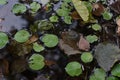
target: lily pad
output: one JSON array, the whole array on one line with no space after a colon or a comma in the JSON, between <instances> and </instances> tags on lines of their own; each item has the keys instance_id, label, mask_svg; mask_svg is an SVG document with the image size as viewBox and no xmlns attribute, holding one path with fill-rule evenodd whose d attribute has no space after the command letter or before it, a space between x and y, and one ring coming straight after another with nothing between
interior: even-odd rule
<instances>
[{"instance_id":1,"label":"lily pad","mask_svg":"<svg viewBox=\"0 0 120 80\"><path fill-rule=\"evenodd\" d=\"M42 69L45 65L44 61L44 57L42 55L38 54L33 54L29 59L30 63L29 61L29 67L33 70L38 70Z\"/></svg>"},{"instance_id":2,"label":"lily pad","mask_svg":"<svg viewBox=\"0 0 120 80\"><path fill-rule=\"evenodd\" d=\"M120 64L116 64L113 68L111 72L113 76L115 76L120 77Z\"/></svg>"},{"instance_id":3,"label":"lily pad","mask_svg":"<svg viewBox=\"0 0 120 80\"><path fill-rule=\"evenodd\" d=\"M58 44L58 40L59 41L57 36L53 34L45 34L42 38L43 43L44 41L45 46L50 47L54 47Z\"/></svg>"},{"instance_id":4,"label":"lily pad","mask_svg":"<svg viewBox=\"0 0 120 80\"><path fill-rule=\"evenodd\" d=\"M81 60L85 63L87 63L92 62L93 58L92 54L90 53L92 52L83 52L81 56Z\"/></svg>"},{"instance_id":5,"label":"lily pad","mask_svg":"<svg viewBox=\"0 0 120 80\"><path fill-rule=\"evenodd\" d=\"M119 59L120 61L120 51L119 47L114 44L110 43L102 43L98 44L98 45L95 50L95 54L94 55L100 67L102 67L105 71L109 71L116 61L117 62Z\"/></svg>"},{"instance_id":6,"label":"lily pad","mask_svg":"<svg viewBox=\"0 0 120 80\"><path fill-rule=\"evenodd\" d=\"M7 3L7 0L0 0L0 5L3 5Z\"/></svg>"},{"instance_id":7,"label":"lily pad","mask_svg":"<svg viewBox=\"0 0 120 80\"><path fill-rule=\"evenodd\" d=\"M24 30L21 30L19 31L15 34L14 39L18 42L22 43L27 41L29 39L30 35L28 31Z\"/></svg>"},{"instance_id":8,"label":"lily pad","mask_svg":"<svg viewBox=\"0 0 120 80\"><path fill-rule=\"evenodd\" d=\"M58 18L59 19L56 15L54 15L49 18L50 22L58 22Z\"/></svg>"},{"instance_id":9,"label":"lily pad","mask_svg":"<svg viewBox=\"0 0 120 80\"><path fill-rule=\"evenodd\" d=\"M27 9L25 5L23 4L15 4L12 9L12 12L16 14L20 14L26 12Z\"/></svg>"},{"instance_id":10,"label":"lily pad","mask_svg":"<svg viewBox=\"0 0 120 80\"><path fill-rule=\"evenodd\" d=\"M92 24L92 29L96 31L97 31L101 30L101 26L98 24L94 24L93 26Z\"/></svg>"},{"instance_id":11,"label":"lily pad","mask_svg":"<svg viewBox=\"0 0 120 80\"><path fill-rule=\"evenodd\" d=\"M0 33L0 49L4 47L8 42L8 37L5 33L1 32Z\"/></svg>"},{"instance_id":12,"label":"lily pad","mask_svg":"<svg viewBox=\"0 0 120 80\"><path fill-rule=\"evenodd\" d=\"M88 35L87 37L86 35L86 40L90 43L96 42L98 39L99 38L95 35Z\"/></svg>"},{"instance_id":13,"label":"lily pad","mask_svg":"<svg viewBox=\"0 0 120 80\"><path fill-rule=\"evenodd\" d=\"M73 77L76 76L80 76L78 75L82 74L82 68L80 63L75 61L68 63L65 68L66 72L71 76Z\"/></svg>"},{"instance_id":14,"label":"lily pad","mask_svg":"<svg viewBox=\"0 0 120 80\"><path fill-rule=\"evenodd\" d=\"M45 49L41 44L40 46L37 42L33 44L33 47L34 51L39 52L43 51Z\"/></svg>"},{"instance_id":15,"label":"lily pad","mask_svg":"<svg viewBox=\"0 0 120 80\"><path fill-rule=\"evenodd\" d=\"M32 12L33 13L37 12L41 7L39 3L35 2L33 2L30 4L30 8Z\"/></svg>"}]
</instances>

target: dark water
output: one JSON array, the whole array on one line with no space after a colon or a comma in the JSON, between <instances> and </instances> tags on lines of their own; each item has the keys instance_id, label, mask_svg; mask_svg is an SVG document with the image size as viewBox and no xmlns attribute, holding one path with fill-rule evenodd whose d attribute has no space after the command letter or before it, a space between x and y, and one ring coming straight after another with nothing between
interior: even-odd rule
<instances>
[{"instance_id":1,"label":"dark water","mask_svg":"<svg viewBox=\"0 0 120 80\"><path fill-rule=\"evenodd\" d=\"M0 22L0 31L8 32L14 29L18 29L18 30L24 27L27 27L28 23L26 19L21 16L17 16L15 15L11 12L12 8L15 3L18 3L18 0L8 0L8 4L4 5L5 6L0 6L0 18L4 19L2 20L4 21Z\"/></svg>"}]
</instances>

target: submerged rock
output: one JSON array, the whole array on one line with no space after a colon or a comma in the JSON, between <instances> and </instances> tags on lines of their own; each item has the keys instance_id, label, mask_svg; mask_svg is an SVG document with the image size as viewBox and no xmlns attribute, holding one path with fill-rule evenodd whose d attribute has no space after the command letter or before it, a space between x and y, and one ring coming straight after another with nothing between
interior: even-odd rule
<instances>
[{"instance_id":1,"label":"submerged rock","mask_svg":"<svg viewBox=\"0 0 120 80\"><path fill-rule=\"evenodd\" d=\"M95 55L94 53L95 58L97 61L100 67L102 67L105 71L109 71L111 68L115 63L116 62L119 60L120 60L120 51L119 47L114 44L110 43L102 43L98 44L98 45L95 50Z\"/></svg>"}]
</instances>

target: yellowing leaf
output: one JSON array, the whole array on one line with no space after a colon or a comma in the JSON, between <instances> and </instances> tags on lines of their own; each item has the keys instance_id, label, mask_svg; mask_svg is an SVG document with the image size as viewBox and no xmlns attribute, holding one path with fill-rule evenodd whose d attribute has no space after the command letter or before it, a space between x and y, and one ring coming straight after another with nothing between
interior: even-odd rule
<instances>
[{"instance_id":1,"label":"yellowing leaf","mask_svg":"<svg viewBox=\"0 0 120 80\"><path fill-rule=\"evenodd\" d=\"M84 21L88 21L89 17L89 12L86 6L82 1L78 0L72 0L73 3L75 8L83 20Z\"/></svg>"}]
</instances>

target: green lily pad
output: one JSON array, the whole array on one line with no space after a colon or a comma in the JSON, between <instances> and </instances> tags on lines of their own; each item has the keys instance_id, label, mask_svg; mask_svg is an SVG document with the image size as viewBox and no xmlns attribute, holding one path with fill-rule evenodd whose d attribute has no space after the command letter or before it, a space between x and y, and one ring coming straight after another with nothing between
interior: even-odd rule
<instances>
[{"instance_id":1,"label":"green lily pad","mask_svg":"<svg viewBox=\"0 0 120 80\"><path fill-rule=\"evenodd\" d=\"M58 18L59 19L56 15L54 15L49 18L50 22L58 22Z\"/></svg>"},{"instance_id":2,"label":"green lily pad","mask_svg":"<svg viewBox=\"0 0 120 80\"><path fill-rule=\"evenodd\" d=\"M33 13L37 12L41 7L41 5L40 4L36 2L32 2L30 5L30 8L32 12Z\"/></svg>"},{"instance_id":3,"label":"green lily pad","mask_svg":"<svg viewBox=\"0 0 120 80\"><path fill-rule=\"evenodd\" d=\"M29 59L30 63L29 61L29 67L33 70L38 70L42 69L45 65L44 61L44 57L42 55L38 54L33 54Z\"/></svg>"},{"instance_id":4,"label":"green lily pad","mask_svg":"<svg viewBox=\"0 0 120 80\"><path fill-rule=\"evenodd\" d=\"M93 57L91 53L89 52L83 52L81 56L81 60L85 63L88 63L92 61L93 59Z\"/></svg>"},{"instance_id":5,"label":"green lily pad","mask_svg":"<svg viewBox=\"0 0 120 80\"><path fill-rule=\"evenodd\" d=\"M45 46L50 47L55 47L58 43L59 40L57 36L53 34L45 34L42 38L42 42L44 42Z\"/></svg>"},{"instance_id":6,"label":"green lily pad","mask_svg":"<svg viewBox=\"0 0 120 80\"><path fill-rule=\"evenodd\" d=\"M102 15L103 17L103 19L108 20L112 19L112 15L113 16L110 12L105 11Z\"/></svg>"},{"instance_id":7,"label":"green lily pad","mask_svg":"<svg viewBox=\"0 0 120 80\"><path fill-rule=\"evenodd\" d=\"M98 24L93 24L92 27L93 30L97 31L101 30L101 26Z\"/></svg>"},{"instance_id":8,"label":"green lily pad","mask_svg":"<svg viewBox=\"0 0 120 80\"><path fill-rule=\"evenodd\" d=\"M95 35L88 35L86 38L87 41L91 43L92 43L98 40L98 37Z\"/></svg>"},{"instance_id":9,"label":"green lily pad","mask_svg":"<svg viewBox=\"0 0 120 80\"><path fill-rule=\"evenodd\" d=\"M15 4L12 9L12 12L16 14L20 14L26 12L27 9L25 5L23 4Z\"/></svg>"},{"instance_id":10,"label":"green lily pad","mask_svg":"<svg viewBox=\"0 0 120 80\"><path fill-rule=\"evenodd\" d=\"M39 52L43 51L45 48L41 45L40 45L36 42L37 43L33 43L33 47L34 51Z\"/></svg>"},{"instance_id":11,"label":"green lily pad","mask_svg":"<svg viewBox=\"0 0 120 80\"><path fill-rule=\"evenodd\" d=\"M94 74L91 75L89 80L105 80L106 74L104 70L99 68L98 68L94 70Z\"/></svg>"},{"instance_id":12,"label":"green lily pad","mask_svg":"<svg viewBox=\"0 0 120 80\"><path fill-rule=\"evenodd\" d=\"M70 16L65 16L64 18L64 22L67 24L72 24L71 19L72 21L72 17Z\"/></svg>"},{"instance_id":13,"label":"green lily pad","mask_svg":"<svg viewBox=\"0 0 120 80\"><path fill-rule=\"evenodd\" d=\"M68 63L65 68L65 70L67 73L68 74L73 77L76 76L80 76L78 75L82 74L82 70L81 65L79 62L74 61L69 63Z\"/></svg>"},{"instance_id":14,"label":"green lily pad","mask_svg":"<svg viewBox=\"0 0 120 80\"><path fill-rule=\"evenodd\" d=\"M120 64L118 64L114 66L111 72L113 76L115 76L120 77Z\"/></svg>"},{"instance_id":15,"label":"green lily pad","mask_svg":"<svg viewBox=\"0 0 120 80\"><path fill-rule=\"evenodd\" d=\"M0 5L3 5L7 3L7 0L0 0Z\"/></svg>"},{"instance_id":16,"label":"green lily pad","mask_svg":"<svg viewBox=\"0 0 120 80\"><path fill-rule=\"evenodd\" d=\"M8 42L8 37L5 33L1 32L0 33L0 49L4 47Z\"/></svg>"},{"instance_id":17,"label":"green lily pad","mask_svg":"<svg viewBox=\"0 0 120 80\"><path fill-rule=\"evenodd\" d=\"M18 42L23 43L21 42L25 42L29 39L30 35L28 31L24 30L21 30L19 31L15 34L14 39Z\"/></svg>"}]
</instances>

